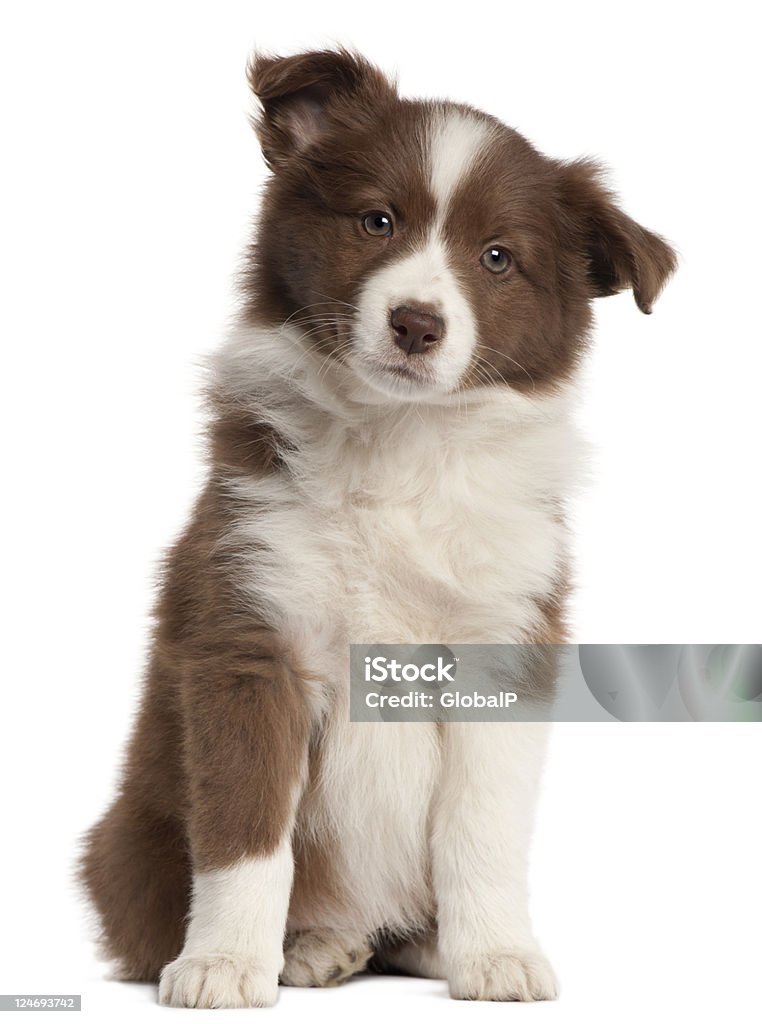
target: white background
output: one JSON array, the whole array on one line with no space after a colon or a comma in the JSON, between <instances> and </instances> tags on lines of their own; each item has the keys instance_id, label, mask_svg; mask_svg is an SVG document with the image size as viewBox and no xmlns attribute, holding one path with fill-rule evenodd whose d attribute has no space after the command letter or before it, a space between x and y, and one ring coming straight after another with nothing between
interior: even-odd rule
<instances>
[{"instance_id":1,"label":"white background","mask_svg":"<svg viewBox=\"0 0 762 1024\"><path fill-rule=\"evenodd\" d=\"M758 57L750 4L473 4L252 2L6 3L0 28L2 369L4 670L1 756L3 841L0 850L0 992L82 992L86 1017L133 1021L182 1013L156 1007L153 987L104 982L70 885L75 837L99 815L112 792L145 651L154 564L180 525L200 480L199 358L219 341L233 307L233 275L265 173L249 125L244 63L253 46L281 52L339 41L357 47L399 76L403 93L451 96L501 115L553 156L596 155L606 160L628 213L675 241L682 267L649 319L639 314L629 294L598 301L596 340L583 389L585 426L597 448L592 483L575 508L578 586L574 602L575 640L604 642L760 642L760 419ZM400 979L358 980L337 991L284 991L271 1018L521 1020L585 1021L760 1020L761 933L760 728L753 726L557 726L536 839L533 873L536 926L563 980L561 1002L530 1007L450 1003L441 983Z\"/></svg>"}]
</instances>

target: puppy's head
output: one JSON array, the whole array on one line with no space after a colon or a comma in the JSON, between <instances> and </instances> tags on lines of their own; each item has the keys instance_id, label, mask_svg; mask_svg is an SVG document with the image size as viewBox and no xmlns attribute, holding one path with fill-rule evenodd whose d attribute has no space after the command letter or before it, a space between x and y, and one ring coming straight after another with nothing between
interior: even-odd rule
<instances>
[{"instance_id":1,"label":"puppy's head","mask_svg":"<svg viewBox=\"0 0 762 1024\"><path fill-rule=\"evenodd\" d=\"M647 313L676 262L670 246L623 213L602 183L599 168L591 162L562 163L543 156L519 134L488 115L457 103L401 100L392 82L362 58L342 50L307 53L287 58L257 57L250 66L250 83L263 108L255 124L271 171L252 271L257 315L277 324L287 321L384 398L425 400L471 387L508 386L524 391L549 388L569 377L585 344L592 298L632 288L638 308Z\"/></svg>"}]
</instances>

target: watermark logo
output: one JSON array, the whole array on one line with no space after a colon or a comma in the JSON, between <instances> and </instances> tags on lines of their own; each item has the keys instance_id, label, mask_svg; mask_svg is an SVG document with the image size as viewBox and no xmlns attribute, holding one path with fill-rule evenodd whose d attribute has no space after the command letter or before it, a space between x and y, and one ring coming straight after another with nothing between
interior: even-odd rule
<instances>
[{"instance_id":1,"label":"watermark logo","mask_svg":"<svg viewBox=\"0 0 762 1024\"><path fill-rule=\"evenodd\" d=\"M458 659L445 645L423 645L415 650L411 659L401 661L383 654L367 655L364 660L365 666L365 682L378 684L399 683L418 683L439 688L455 681Z\"/></svg>"},{"instance_id":2,"label":"watermark logo","mask_svg":"<svg viewBox=\"0 0 762 1024\"><path fill-rule=\"evenodd\" d=\"M478 721L654 722L762 722L762 645L578 645L504 644L350 645L350 716L353 721L419 722Z\"/></svg>"}]
</instances>

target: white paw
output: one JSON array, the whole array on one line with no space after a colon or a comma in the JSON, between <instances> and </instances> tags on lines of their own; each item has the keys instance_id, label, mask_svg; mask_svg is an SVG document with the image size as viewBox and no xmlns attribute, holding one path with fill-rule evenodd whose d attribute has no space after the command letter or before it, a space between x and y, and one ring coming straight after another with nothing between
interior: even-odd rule
<instances>
[{"instance_id":1,"label":"white paw","mask_svg":"<svg viewBox=\"0 0 762 1024\"><path fill-rule=\"evenodd\" d=\"M552 1000L558 997L559 987L553 969L543 954L536 950L510 950L481 955L449 972L448 977L450 993L453 998L467 1000L520 1001Z\"/></svg>"},{"instance_id":2,"label":"white paw","mask_svg":"<svg viewBox=\"0 0 762 1024\"><path fill-rule=\"evenodd\" d=\"M338 985L352 975L364 969L372 954L371 946L364 939L356 940L331 931L305 931L294 934L287 939L284 951L285 965L281 975L281 981L284 985L301 987Z\"/></svg>"},{"instance_id":3,"label":"white paw","mask_svg":"<svg viewBox=\"0 0 762 1024\"><path fill-rule=\"evenodd\" d=\"M159 1000L162 1004L177 1007L215 1008L236 1008L273 1006L277 999L278 987L277 972L264 971L251 961L234 956L221 954L206 957L180 956L162 970L159 988Z\"/></svg>"}]
</instances>

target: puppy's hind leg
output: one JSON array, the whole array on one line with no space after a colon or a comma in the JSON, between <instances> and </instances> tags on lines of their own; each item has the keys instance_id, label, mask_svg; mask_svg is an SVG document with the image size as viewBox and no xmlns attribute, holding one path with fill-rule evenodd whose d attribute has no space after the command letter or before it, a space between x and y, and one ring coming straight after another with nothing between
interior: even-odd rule
<instances>
[{"instance_id":1,"label":"puppy's hind leg","mask_svg":"<svg viewBox=\"0 0 762 1024\"><path fill-rule=\"evenodd\" d=\"M370 943L365 936L353 936L326 929L295 932L287 938L284 950L285 963L280 980L285 986L308 987L323 987L339 985L353 975L364 970L373 953Z\"/></svg>"},{"instance_id":2,"label":"puppy's hind leg","mask_svg":"<svg viewBox=\"0 0 762 1024\"><path fill-rule=\"evenodd\" d=\"M156 981L163 966L178 955L182 946L190 895L191 869L180 823L153 815L128 793L121 795L102 819L88 832L79 866L79 877L100 916L102 951L106 958L116 962L118 979L134 981Z\"/></svg>"},{"instance_id":3,"label":"puppy's hind leg","mask_svg":"<svg viewBox=\"0 0 762 1024\"><path fill-rule=\"evenodd\" d=\"M100 917L100 946L105 958L116 962L119 979L135 981L156 981L164 965L176 957L182 947L190 898L192 868L181 809L183 801L180 768L181 723L167 694L173 691L177 681L170 668L154 659L148 677L146 694L131 742L118 796L103 817L86 834L78 867L78 881Z\"/></svg>"}]
</instances>

